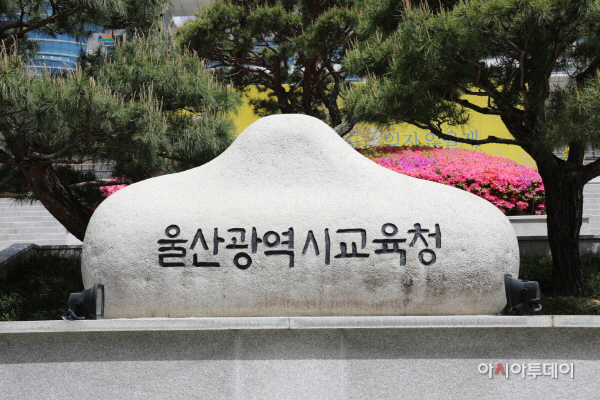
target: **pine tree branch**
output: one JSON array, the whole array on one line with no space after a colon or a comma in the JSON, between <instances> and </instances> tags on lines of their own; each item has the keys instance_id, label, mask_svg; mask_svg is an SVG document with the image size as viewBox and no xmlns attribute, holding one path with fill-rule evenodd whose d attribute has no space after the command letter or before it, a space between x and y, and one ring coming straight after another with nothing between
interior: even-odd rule
<instances>
[{"instance_id":1,"label":"pine tree branch","mask_svg":"<svg viewBox=\"0 0 600 400\"><path fill-rule=\"evenodd\" d=\"M0 149L0 163L4 164L9 165L17 166L18 163L16 159L12 157L2 149Z\"/></svg>"},{"instance_id":2,"label":"pine tree branch","mask_svg":"<svg viewBox=\"0 0 600 400\"><path fill-rule=\"evenodd\" d=\"M521 92L523 96L525 113L527 115L530 110L530 106L529 91L528 91L525 83L526 77L525 62L525 58L528 53L528 45L531 38L535 30L535 27L532 27L527 34L523 48L519 50L519 68L520 74L519 85Z\"/></svg>"},{"instance_id":3,"label":"pine tree branch","mask_svg":"<svg viewBox=\"0 0 600 400\"><path fill-rule=\"evenodd\" d=\"M509 112L516 115L520 116L523 111L513 107L503 99L499 92L491 85L492 88L488 87L488 84L482 82L483 67L481 63L468 57L464 56L458 52L454 53L464 62L472 65L477 68L477 73L475 81L475 86L482 90L490 96L496 103L500 105Z\"/></svg>"},{"instance_id":4,"label":"pine tree branch","mask_svg":"<svg viewBox=\"0 0 600 400\"><path fill-rule=\"evenodd\" d=\"M60 11L57 12L57 13L35 24L31 25L26 24L22 22L20 23L24 28L15 33L8 38L2 41L2 47L6 48L10 47L15 41L17 39L21 38L27 34L27 33L38 29L54 22L60 17L67 16Z\"/></svg>"},{"instance_id":5,"label":"pine tree branch","mask_svg":"<svg viewBox=\"0 0 600 400\"><path fill-rule=\"evenodd\" d=\"M356 120L349 118L348 119L340 124L333 128L336 133L342 138L352 131L352 130L356 124Z\"/></svg>"},{"instance_id":6,"label":"pine tree branch","mask_svg":"<svg viewBox=\"0 0 600 400\"><path fill-rule=\"evenodd\" d=\"M1 182L0 183L0 189L6 185L15 178L21 174L21 170L19 169L18 169L9 176L6 178Z\"/></svg>"},{"instance_id":7,"label":"pine tree branch","mask_svg":"<svg viewBox=\"0 0 600 400\"><path fill-rule=\"evenodd\" d=\"M555 65L560 55L560 51L562 42L563 32L562 26L559 32L559 37L555 40L554 45L554 53L552 59L548 64L546 69L543 74L544 82L544 92L542 96L538 101L531 109L532 111L536 111L543 105L550 94L550 78Z\"/></svg>"},{"instance_id":8,"label":"pine tree branch","mask_svg":"<svg viewBox=\"0 0 600 400\"><path fill-rule=\"evenodd\" d=\"M489 99L489 95L487 93L479 91L477 92L472 91L468 90L463 90L461 89L464 95L475 96L484 97L488 97Z\"/></svg>"},{"instance_id":9,"label":"pine tree branch","mask_svg":"<svg viewBox=\"0 0 600 400\"><path fill-rule=\"evenodd\" d=\"M463 138L456 136L449 135L442 132L438 127L431 123L425 124L420 123L417 121L411 120L407 122L418 127L419 128L430 131L441 139L462 143L473 145L480 145L493 143L497 144L501 144L516 145L520 146L522 142L512 139L499 138L495 136L489 136L485 139L473 139Z\"/></svg>"},{"instance_id":10,"label":"pine tree branch","mask_svg":"<svg viewBox=\"0 0 600 400\"><path fill-rule=\"evenodd\" d=\"M491 108L485 107L481 107L474 104L465 99L461 99L453 95L452 96L453 100L452 101L465 107L482 114L489 115L501 115L501 111Z\"/></svg>"},{"instance_id":11,"label":"pine tree branch","mask_svg":"<svg viewBox=\"0 0 600 400\"><path fill-rule=\"evenodd\" d=\"M85 160L85 154L84 154L77 160L58 159L48 160L47 162L51 164L55 164L70 165L82 164Z\"/></svg>"},{"instance_id":12,"label":"pine tree branch","mask_svg":"<svg viewBox=\"0 0 600 400\"><path fill-rule=\"evenodd\" d=\"M30 153L29 156L30 158L34 158L42 160L54 160L60 157L67 151L74 146L78 144L83 140L79 139L74 142L64 147L55 153L54 154L46 155L35 152Z\"/></svg>"},{"instance_id":13,"label":"pine tree branch","mask_svg":"<svg viewBox=\"0 0 600 400\"><path fill-rule=\"evenodd\" d=\"M128 185L132 184L131 179L122 179L118 180L113 180L109 181L101 180L81 182L73 184L68 185L69 188L94 187L102 187L107 186L124 185L124 184Z\"/></svg>"},{"instance_id":14,"label":"pine tree branch","mask_svg":"<svg viewBox=\"0 0 600 400\"><path fill-rule=\"evenodd\" d=\"M255 73L261 76L264 81L271 82L271 77L260 68L272 72L272 70L267 63L260 64L252 61L248 59L242 59L235 57L226 58L224 57L219 57L220 63L214 66L213 68L222 67L235 67L244 72L252 74Z\"/></svg>"},{"instance_id":15,"label":"pine tree branch","mask_svg":"<svg viewBox=\"0 0 600 400\"><path fill-rule=\"evenodd\" d=\"M18 28L22 26L28 27L29 25L25 20L22 24L20 21L2 21L4 22L0 22L0 31L4 32L5 31L9 29L13 29Z\"/></svg>"}]
</instances>

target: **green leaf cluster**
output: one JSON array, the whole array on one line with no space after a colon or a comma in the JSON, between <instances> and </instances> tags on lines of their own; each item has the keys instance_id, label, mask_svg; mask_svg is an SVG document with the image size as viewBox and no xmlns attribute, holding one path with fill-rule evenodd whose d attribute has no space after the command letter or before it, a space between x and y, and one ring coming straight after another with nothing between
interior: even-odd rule
<instances>
[{"instance_id":1,"label":"green leaf cluster","mask_svg":"<svg viewBox=\"0 0 600 400\"><path fill-rule=\"evenodd\" d=\"M600 9L597 1L541 0L474 0L462 2L452 8L442 8L435 12L427 7L405 7L394 30L388 25L376 30L378 13L365 13L366 19L363 24L371 29L372 34L347 55L344 66L350 72L368 77L369 85L355 88L347 94L349 113L363 120L381 123L408 122L433 131L443 131L442 125L457 126L467 124L470 112L501 116L510 131L518 142L544 139L544 120L550 117L549 99L554 95L550 78L553 73L563 72L572 83L583 79L598 56L597 33L600 29ZM483 98L483 105L472 98Z\"/></svg>"},{"instance_id":2,"label":"green leaf cluster","mask_svg":"<svg viewBox=\"0 0 600 400\"><path fill-rule=\"evenodd\" d=\"M343 86L346 74L339 67L350 42L355 36L359 13L353 0L265 0L258 1L238 0L234 1L215 1L198 13L196 19L189 22L179 30L180 45L194 50L213 67L217 68L220 78L242 89L256 84L260 91L268 93L267 98L251 101L255 112L262 116L278 112L285 113L305 113L328 121L331 126L339 125L344 119L338 103L340 91Z\"/></svg>"},{"instance_id":3,"label":"green leaf cluster","mask_svg":"<svg viewBox=\"0 0 600 400\"><path fill-rule=\"evenodd\" d=\"M580 84L573 83L565 88L557 90L551 95L543 125L546 142L554 148L560 148L568 146L573 143L577 143L579 147L600 149L600 74L589 78Z\"/></svg>"},{"instance_id":4,"label":"green leaf cluster","mask_svg":"<svg viewBox=\"0 0 600 400\"><path fill-rule=\"evenodd\" d=\"M4 50L0 55L0 132L4 138L0 152L0 161L12 168L18 167L20 163L33 163L56 166L82 163L87 160L109 160L116 163L115 174L119 176L125 175L136 180L159 174L178 171L202 164L219 154L230 144L235 127L233 118L240 99L232 90L216 82L212 72L204 67L193 54L180 51L168 36L135 37L115 47L107 57L100 54L86 59L82 68L60 75L52 75L46 71L40 75L28 67L28 61L13 51ZM77 183L67 179L66 185Z\"/></svg>"},{"instance_id":5,"label":"green leaf cluster","mask_svg":"<svg viewBox=\"0 0 600 400\"><path fill-rule=\"evenodd\" d=\"M14 38L23 39L41 33L52 36L56 34L68 33L77 38L84 38L88 36L90 31L99 27L108 28L148 31L156 21L156 17L163 12L168 4L168 0L55 0L51 1L43 0L1 0L0 5L0 14L3 18L0 24L0 39L7 48L14 43Z\"/></svg>"},{"instance_id":6,"label":"green leaf cluster","mask_svg":"<svg viewBox=\"0 0 600 400\"><path fill-rule=\"evenodd\" d=\"M540 284L541 296L540 303L543 307L541 311L535 314L544 315L600 315L600 255L595 253L586 253L581 255L581 264L586 295L586 297L582 298L563 296L552 296L552 258L549 256L538 256L522 257L520 262L519 279L536 281ZM502 314L510 314L506 307Z\"/></svg>"},{"instance_id":7,"label":"green leaf cluster","mask_svg":"<svg viewBox=\"0 0 600 400\"><path fill-rule=\"evenodd\" d=\"M159 104L163 132L158 137L161 141L154 147L148 148L149 159L143 159L146 168L150 168L154 161L159 161L163 172L172 172L201 165L213 159L228 147L232 140L235 129L234 117L237 109L241 104L241 99L232 89L216 81L214 73L198 60L197 56L187 50L180 50L169 34L162 34L159 38L138 36L115 47L108 58L100 55L86 59L85 71L95 79L110 87L113 92L128 101L143 102L145 98L151 97ZM120 163L117 167L117 173L125 173L129 176L134 176L123 169L125 165ZM165 165L164 160L169 160L171 165ZM148 135L151 131L147 130L144 134Z\"/></svg>"},{"instance_id":8,"label":"green leaf cluster","mask_svg":"<svg viewBox=\"0 0 600 400\"><path fill-rule=\"evenodd\" d=\"M0 280L0 321L41 320L60 320L62 315L67 309L67 303L70 293L80 292L83 290L81 272L81 257L62 257L58 255L41 253L34 255L19 264L6 280Z\"/></svg>"},{"instance_id":9,"label":"green leaf cluster","mask_svg":"<svg viewBox=\"0 0 600 400\"><path fill-rule=\"evenodd\" d=\"M381 34L389 34L396 30L399 24L406 16L411 14L413 7L422 8L426 9L434 13L452 8L460 2L460 0L386 0L380 0L378 1L365 1L363 7L363 11L358 33L360 39L368 39L368 36L378 32Z\"/></svg>"},{"instance_id":10,"label":"green leaf cluster","mask_svg":"<svg viewBox=\"0 0 600 400\"><path fill-rule=\"evenodd\" d=\"M425 1L417 7L410 1L396 3L394 22L381 23L383 13L394 8L394 3L371 0L360 26L362 39L346 56L343 67L349 72L366 77L367 84L354 86L345 93L347 114L359 121L381 124L409 123L433 133L440 138L475 145L491 143L518 145L535 161L546 190L547 221L549 240L554 258L553 289L555 293L582 296L585 292L579 259L578 246L583 204L583 185L600 175L600 160L583 166L585 150L600 144L598 120L600 85L596 72L600 65L600 0L464 0L450 7L431 8ZM472 113L499 117L513 138L501 138L490 135L482 139L455 138L444 133L451 127L467 128ZM569 156L565 161L554 154L555 148L569 146Z\"/></svg>"}]
</instances>

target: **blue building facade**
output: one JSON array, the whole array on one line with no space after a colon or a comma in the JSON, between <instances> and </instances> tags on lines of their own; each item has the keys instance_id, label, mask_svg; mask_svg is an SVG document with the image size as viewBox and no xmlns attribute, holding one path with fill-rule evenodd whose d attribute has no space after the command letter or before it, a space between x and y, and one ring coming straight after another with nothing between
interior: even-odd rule
<instances>
[{"instance_id":1,"label":"blue building facade","mask_svg":"<svg viewBox=\"0 0 600 400\"><path fill-rule=\"evenodd\" d=\"M38 33L34 36L31 36L30 39L35 40L39 46L39 50L33 58L33 64L40 73L43 68L47 68L53 73L59 73L67 70L71 70L75 68L78 57L87 53L87 38L83 38L77 39L71 35L65 34L57 34L54 37L43 33Z\"/></svg>"}]
</instances>

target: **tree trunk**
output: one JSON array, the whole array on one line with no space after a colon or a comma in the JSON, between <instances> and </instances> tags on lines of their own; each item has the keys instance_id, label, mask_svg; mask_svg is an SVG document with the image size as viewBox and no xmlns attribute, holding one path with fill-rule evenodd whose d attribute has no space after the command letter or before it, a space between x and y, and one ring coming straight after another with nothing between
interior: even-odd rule
<instances>
[{"instance_id":1,"label":"tree trunk","mask_svg":"<svg viewBox=\"0 0 600 400\"><path fill-rule=\"evenodd\" d=\"M538 161L538 166L545 188L547 217L548 237L553 261L552 286L553 295L574 296L579 297L585 295L579 256L579 234L582 222L583 202L583 189L584 183L582 171L574 169L569 170L569 163L551 166L542 166Z\"/></svg>"},{"instance_id":2,"label":"tree trunk","mask_svg":"<svg viewBox=\"0 0 600 400\"><path fill-rule=\"evenodd\" d=\"M348 133L350 133L356 124L355 120L349 118L345 121L334 127L333 128L336 133L341 137L345 137Z\"/></svg>"},{"instance_id":3,"label":"tree trunk","mask_svg":"<svg viewBox=\"0 0 600 400\"><path fill-rule=\"evenodd\" d=\"M63 185L55 174L51 165L41 165L28 162L23 162L18 165L21 171L28 181L31 188L37 199L39 199L48 211L72 234L78 239L83 241L86 229L93 212L81 204L75 197L70 190Z\"/></svg>"}]
</instances>

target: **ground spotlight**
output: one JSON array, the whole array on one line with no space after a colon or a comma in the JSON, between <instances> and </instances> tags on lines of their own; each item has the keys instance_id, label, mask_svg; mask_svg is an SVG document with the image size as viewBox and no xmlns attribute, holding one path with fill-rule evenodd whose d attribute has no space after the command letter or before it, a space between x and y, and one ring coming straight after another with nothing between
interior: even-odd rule
<instances>
[{"instance_id":1,"label":"ground spotlight","mask_svg":"<svg viewBox=\"0 0 600 400\"><path fill-rule=\"evenodd\" d=\"M104 284L95 284L94 286L85 290L80 293L71 293L68 300L68 311L61 317L65 320L80 320L88 317L92 319L104 318Z\"/></svg>"},{"instance_id":2,"label":"ground spotlight","mask_svg":"<svg viewBox=\"0 0 600 400\"><path fill-rule=\"evenodd\" d=\"M543 308L539 303L535 303L540 299L540 290L538 282L534 281L530 281L512 278L511 274L505 274L504 278L506 295L509 311L518 310L522 310L523 315L532 315L534 311L539 311Z\"/></svg>"}]
</instances>

